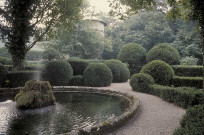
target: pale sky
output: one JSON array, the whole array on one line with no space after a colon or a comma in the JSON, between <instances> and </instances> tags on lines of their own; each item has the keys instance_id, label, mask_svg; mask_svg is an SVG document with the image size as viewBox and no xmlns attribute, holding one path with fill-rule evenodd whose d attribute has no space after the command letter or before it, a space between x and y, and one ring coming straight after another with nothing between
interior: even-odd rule
<instances>
[{"instance_id":1,"label":"pale sky","mask_svg":"<svg viewBox=\"0 0 204 135\"><path fill-rule=\"evenodd\" d=\"M108 0L88 0L91 7L93 7L94 6L96 11L101 11L107 13L111 10L110 9L109 5Z\"/></svg>"}]
</instances>

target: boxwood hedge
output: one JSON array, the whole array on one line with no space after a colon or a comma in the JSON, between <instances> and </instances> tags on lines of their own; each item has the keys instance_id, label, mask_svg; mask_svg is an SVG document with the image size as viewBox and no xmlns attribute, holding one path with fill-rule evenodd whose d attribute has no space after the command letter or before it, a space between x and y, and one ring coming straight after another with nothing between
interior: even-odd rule
<instances>
[{"instance_id":1,"label":"boxwood hedge","mask_svg":"<svg viewBox=\"0 0 204 135\"><path fill-rule=\"evenodd\" d=\"M83 76L85 85L88 86L100 87L105 86L109 86L112 82L112 77L113 79L111 71L105 64L95 63L94 64L90 64L86 69L84 72Z\"/></svg>"}]
</instances>

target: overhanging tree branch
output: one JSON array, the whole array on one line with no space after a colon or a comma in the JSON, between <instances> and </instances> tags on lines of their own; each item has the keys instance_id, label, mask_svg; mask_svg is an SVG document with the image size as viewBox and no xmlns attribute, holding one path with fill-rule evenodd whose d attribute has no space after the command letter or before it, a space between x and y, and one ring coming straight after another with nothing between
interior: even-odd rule
<instances>
[{"instance_id":1,"label":"overhanging tree branch","mask_svg":"<svg viewBox=\"0 0 204 135\"><path fill-rule=\"evenodd\" d=\"M56 19L52 19L47 27L43 33L42 32L38 38L37 36L37 39L29 45L28 46L26 50L27 51L29 51L41 38L42 40L42 38L50 29L55 20Z\"/></svg>"}]
</instances>

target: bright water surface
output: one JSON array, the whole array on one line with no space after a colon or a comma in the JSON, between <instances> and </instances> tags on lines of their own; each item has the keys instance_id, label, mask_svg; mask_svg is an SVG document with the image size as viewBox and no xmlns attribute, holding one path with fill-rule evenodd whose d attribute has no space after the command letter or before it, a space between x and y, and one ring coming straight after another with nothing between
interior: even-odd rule
<instances>
[{"instance_id":1,"label":"bright water surface","mask_svg":"<svg viewBox=\"0 0 204 135\"><path fill-rule=\"evenodd\" d=\"M126 110L128 106L128 102L122 98L117 97L115 96L94 94L80 93L62 93L58 92L60 93L55 93L57 103L52 106L42 108L30 110L20 110L16 108L16 103L12 100L4 99L0 99L0 135L4 134L9 135L37 135L42 134L47 135L65 133L69 132L76 129L85 128L96 125L106 120L120 115Z\"/></svg>"}]
</instances>

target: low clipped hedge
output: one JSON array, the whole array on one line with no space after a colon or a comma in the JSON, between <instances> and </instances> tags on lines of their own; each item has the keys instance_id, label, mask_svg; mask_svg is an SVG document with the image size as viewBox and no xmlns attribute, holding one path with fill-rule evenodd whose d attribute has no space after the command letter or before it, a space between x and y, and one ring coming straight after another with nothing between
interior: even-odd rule
<instances>
[{"instance_id":1,"label":"low clipped hedge","mask_svg":"<svg viewBox=\"0 0 204 135\"><path fill-rule=\"evenodd\" d=\"M105 64L95 63L94 64L90 64L86 69L84 72L83 76L85 85L88 86L98 87L109 86L112 82L112 77L113 79L111 71Z\"/></svg>"},{"instance_id":2,"label":"low clipped hedge","mask_svg":"<svg viewBox=\"0 0 204 135\"><path fill-rule=\"evenodd\" d=\"M130 72L127 66L120 61L118 60L108 60L104 63L107 64L105 65L109 67L112 73L113 78L113 82L125 82L129 79L130 75Z\"/></svg>"},{"instance_id":3,"label":"low clipped hedge","mask_svg":"<svg viewBox=\"0 0 204 135\"><path fill-rule=\"evenodd\" d=\"M64 86L68 85L70 81L73 76L73 70L71 66L67 61L62 61L58 60L56 61L52 61L46 64L46 65L43 71L43 80L48 81L49 81L52 86Z\"/></svg>"},{"instance_id":4,"label":"low clipped hedge","mask_svg":"<svg viewBox=\"0 0 204 135\"><path fill-rule=\"evenodd\" d=\"M141 73L137 73L139 74L134 74L130 79L130 85L134 91L149 93L150 88L151 87L149 86L154 84L154 80L153 79L150 75Z\"/></svg>"},{"instance_id":5,"label":"low clipped hedge","mask_svg":"<svg viewBox=\"0 0 204 135\"><path fill-rule=\"evenodd\" d=\"M141 73L149 74L154 80L156 84L165 85L170 85L170 81L171 81L174 75L174 72L172 68L166 63L160 60L155 60L151 62L150 62L144 66L142 68L140 72Z\"/></svg>"},{"instance_id":6,"label":"low clipped hedge","mask_svg":"<svg viewBox=\"0 0 204 135\"><path fill-rule=\"evenodd\" d=\"M6 77L8 73L7 69L1 64L0 65L0 87L4 86L6 82Z\"/></svg>"},{"instance_id":7,"label":"low clipped hedge","mask_svg":"<svg viewBox=\"0 0 204 135\"><path fill-rule=\"evenodd\" d=\"M124 47L122 49L119 53L118 58L120 60L124 63L128 63L131 67L131 65L137 66L141 66L145 64L146 62L146 52L145 47L144 49L141 45L134 43L130 43L128 44Z\"/></svg>"},{"instance_id":8,"label":"low clipped hedge","mask_svg":"<svg viewBox=\"0 0 204 135\"><path fill-rule=\"evenodd\" d=\"M203 66L172 66L173 69L175 73L175 75L180 76L196 77L202 77L203 75Z\"/></svg>"},{"instance_id":9,"label":"low clipped hedge","mask_svg":"<svg viewBox=\"0 0 204 135\"><path fill-rule=\"evenodd\" d=\"M180 127L175 131L173 135L203 135L204 133L204 105L196 105L198 106L191 107L187 109L186 114L185 114L180 122L181 127Z\"/></svg>"},{"instance_id":10,"label":"low clipped hedge","mask_svg":"<svg viewBox=\"0 0 204 135\"><path fill-rule=\"evenodd\" d=\"M70 82L69 85L72 86L83 86L84 84L83 76L81 75L76 75L78 76L73 76L73 77Z\"/></svg>"},{"instance_id":11,"label":"low clipped hedge","mask_svg":"<svg viewBox=\"0 0 204 135\"><path fill-rule=\"evenodd\" d=\"M156 85L152 85L151 87L150 94L152 94L162 98L164 100L175 104L181 107L186 108L201 104L204 104L204 94L203 90L199 90L195 88L185 87L175 87L177 88L166 86Z\"/></svg>"},{"instance_id":12,"label":"low clipped hedge","mask_svg":"<svg viewBox=\"0 0 204 135\"><path fill-rule=\"evenodd\" d=\"M9 59L4 57L0 57L0 64L5 65L12 65L13 64L12 60Z\"/></svg>"},{"instance_id":13,"label":"low clipped hedge","mask_svg":"<svg viewBox=\"0 0 204 135\"><path fill-rule=\"evenodd\" d=\"M150 62L154 60L161 60L169 64L170 65L176 65L180 64L180 56L177 50L173 48L170 44L166 43L163 43L159 44L153 47L147 54L146 58L147 62Z\"/></svg>"},{"instance_id":14,"label":"low clipped hedge","mask_svg":"<svg viewBox=\"0 0 204 135\"><path fill-rule=\"evenodd\" d=\"M90 63L84 60L78 59L68 59L68 61L70 64L73 70L73 75L83 75L83 73L89 64Z\"/></svg>"},{"instance_id":15,"label":"low clipped hedge","mask_svg":"<svg viewBox=\"0 0 204 135\"><path fill-rule=\"evenodd\" d=\"M7 75L7 79L8 81L6 85L8 87L23 87L28 80L32 80L34 78L34 74L36 74L36 72L34 71L10 71Z\"/></svg>"},{"instance_id":16,"label":"low clipped hedge","mask_svg":"<svg viewBox=\"0 0 204 135\"><path fill-rule=\"evenodd\" d=\"M25 66L25 70L28 71L32 71L43 70L44 68L44 66L40 65L28 65L30 66Z\"/></svg>"},{"instance_id":17,"label":"low clipped hedge","mask_svg":"<svg viewBox=\"0 0 204 135\"><path fill-rule=\"evenodd\" d=\"M202 88L203 84L203 77L186 77L174 76L172 80L172 85L176 87L189 87Z\"/></svg>"}]
</instances>

